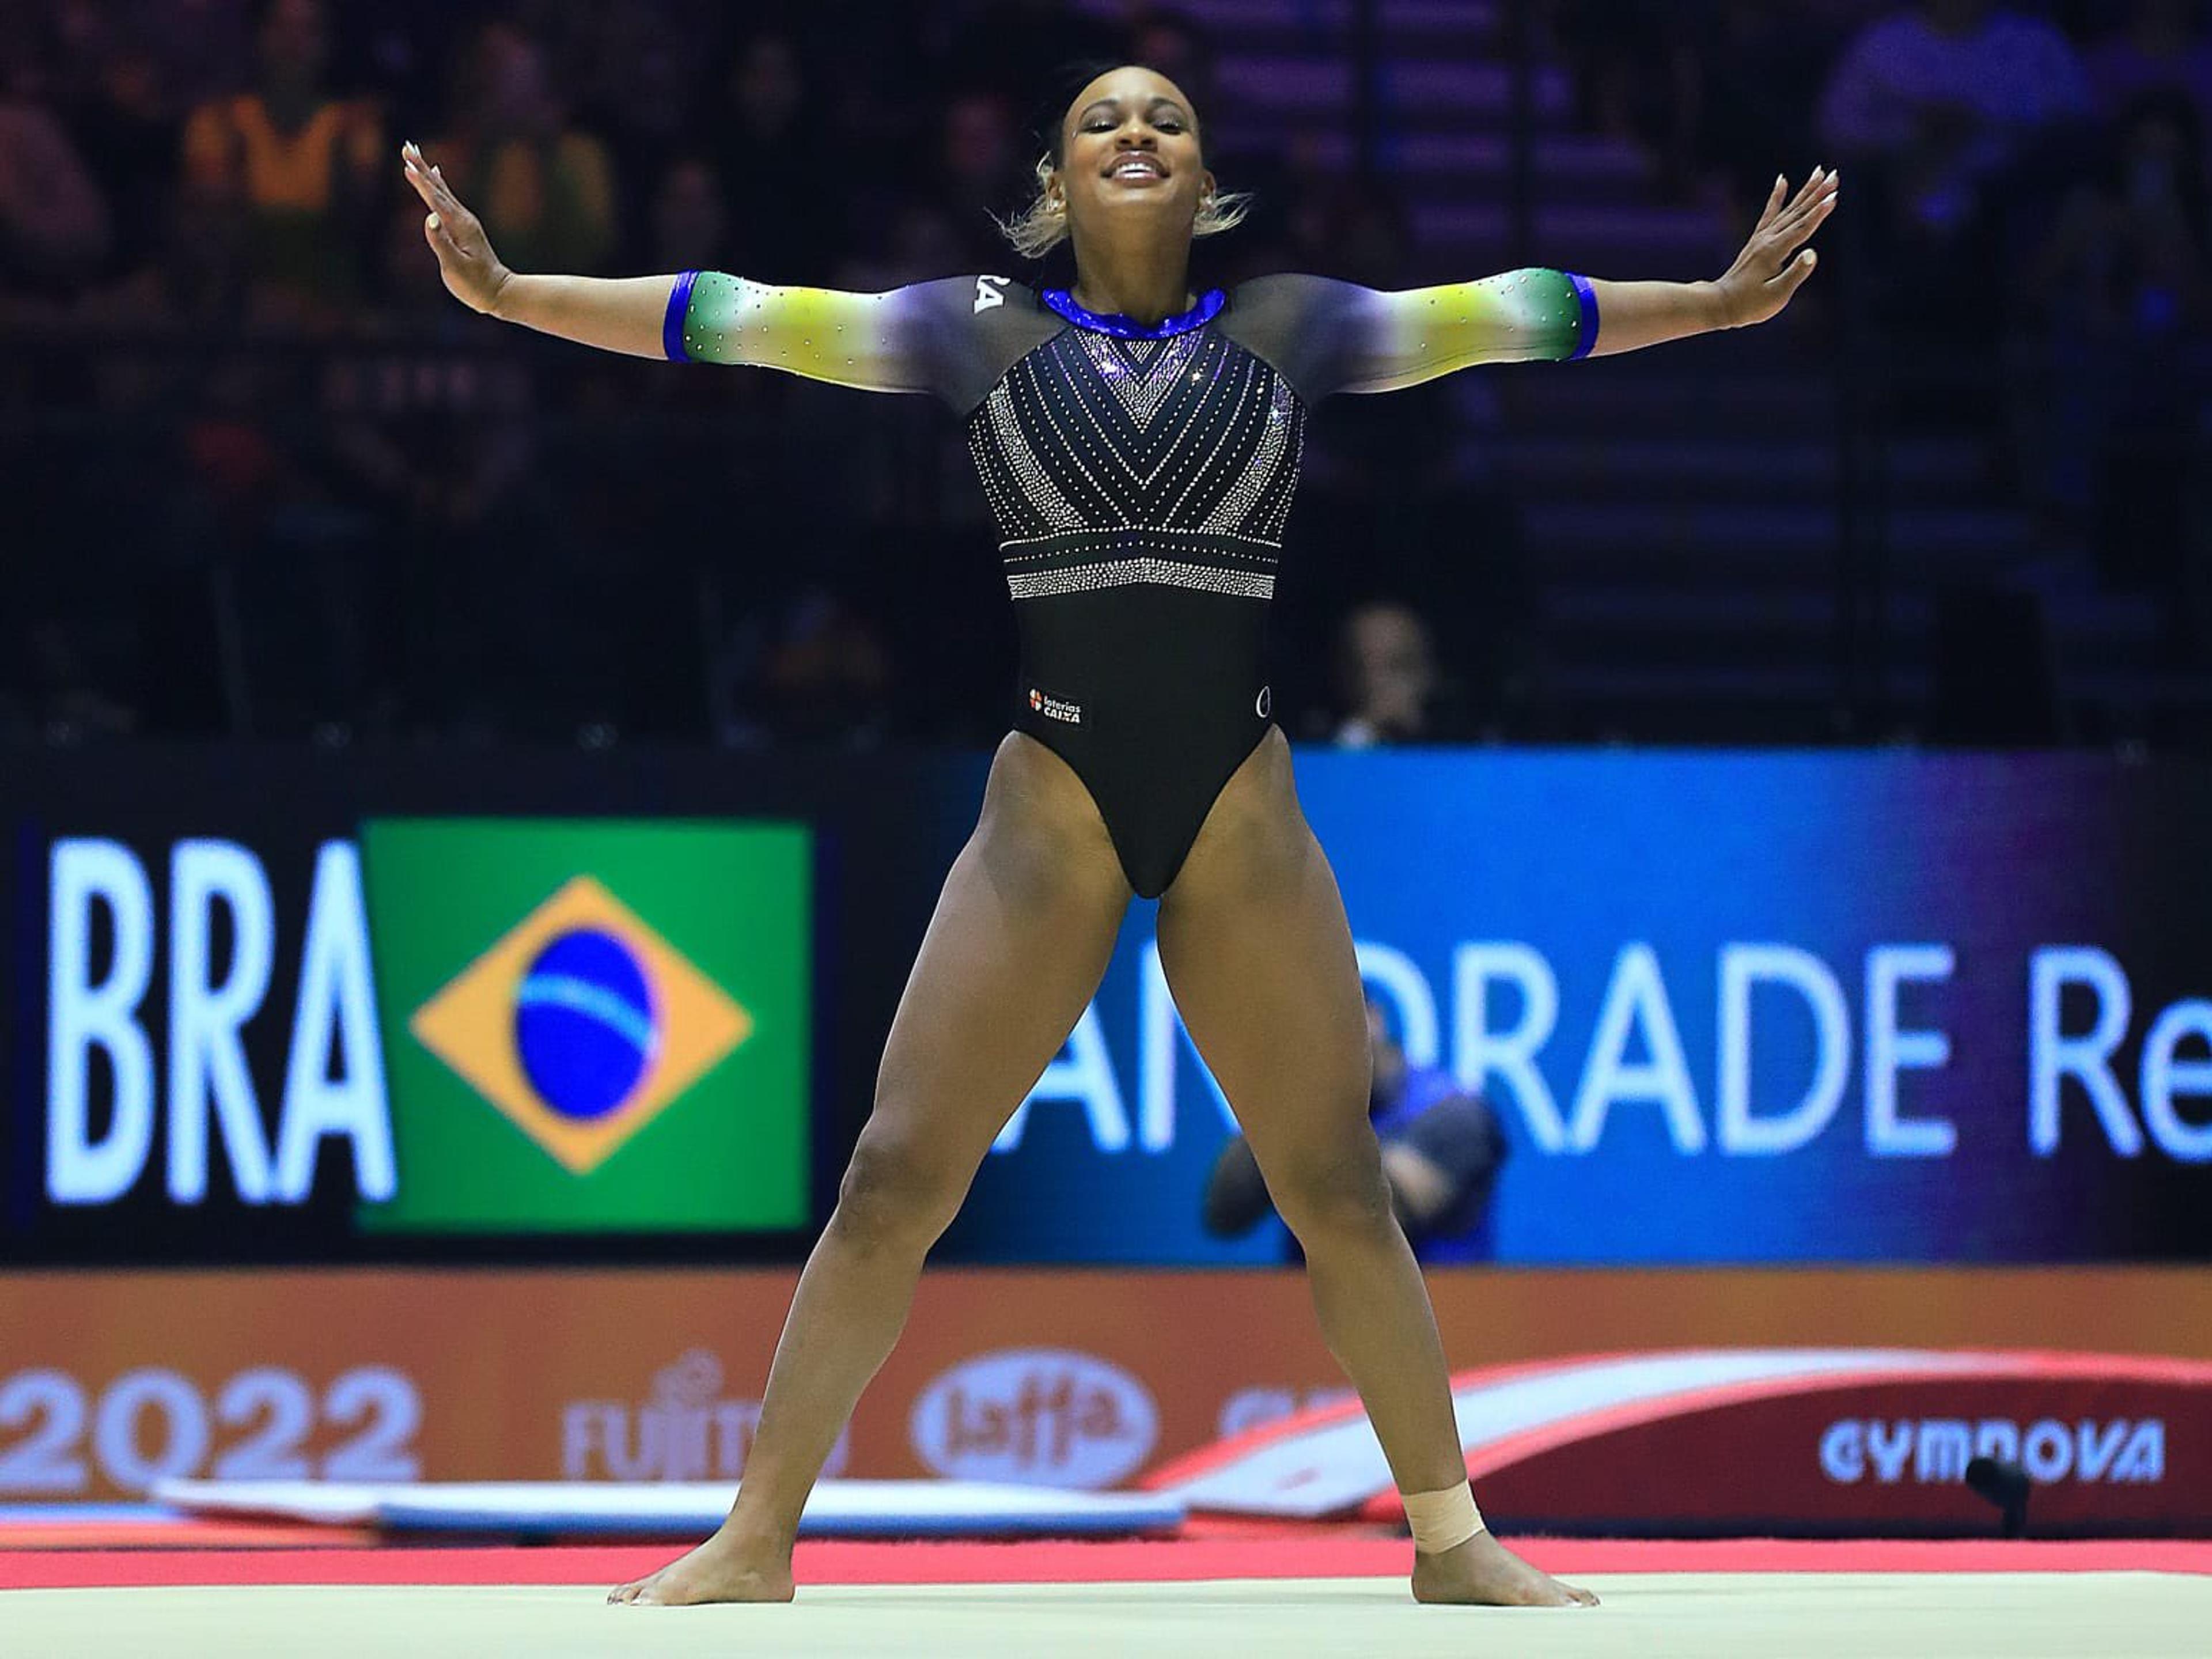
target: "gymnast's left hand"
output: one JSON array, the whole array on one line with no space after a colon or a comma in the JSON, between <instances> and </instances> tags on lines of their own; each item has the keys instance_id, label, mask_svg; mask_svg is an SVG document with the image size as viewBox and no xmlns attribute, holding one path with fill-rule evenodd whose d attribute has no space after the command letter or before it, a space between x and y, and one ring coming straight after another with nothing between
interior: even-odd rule
<instances>
[{"instance_id":1,"label":"gymnast's left hand","mask_svg":"<svg viewBox=\"0 0 2212 1659\"><path fill-rule=\"evenodd\" d=\"M437 258L445 285L454 296L478 313L496 313L499 299L514 273L499 260L477 215L462 204L443 179L441 171L429 163L411 141L402 148L404 176L429 210L424 222L424 236Z\"/></svg>"},{"instance_id":2,"label":"gymnast's left hand","mask_svg":"<svg viewBox=\"0 0 2212 1659\"><path fill-rule=\"evenodd\" d=\"M1724 327L1743 327L1768 321L1784 309L1816 267L1818 255L1806 244L1835 210L1838 198L1838 174L1818 167L1793 198L1789 196L1786 178L1778 178L1753 234L1731 269L1715 285L1722 303Z\"/></svg>"}]
</instances>

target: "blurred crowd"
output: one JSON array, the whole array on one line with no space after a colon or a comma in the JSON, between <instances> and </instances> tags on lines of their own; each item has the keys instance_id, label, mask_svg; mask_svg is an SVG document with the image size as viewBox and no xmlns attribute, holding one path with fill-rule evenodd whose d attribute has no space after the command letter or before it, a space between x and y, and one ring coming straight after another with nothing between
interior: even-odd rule
<instances>
[{"instance_id":1,"label":"blurred crowd","mask_svg":"<svg viewBox=\"0 0 2212 1659\"><path fill-rule=\"evenodd\" d=\"M1775 155L1823 158L1850 174L1850 210L1836 227L1850 304L1844 362L1885 380L1878 390L1893 422L1968 422L2003 432L2007 494L2034 514L2045 546L2065 552L2045 604L2067 603L2069 582L2152 597L2163 612L2165 659L2200 669L2212 663L2212 498L2203 463L2212 433L2212 19L2202 0L1807 0L1786 5L1760 0L1566 0L1560 43L1576 64L1585 123L1648 145L1677 195L1758 200ZM1953 723L1969 738L2018 721L1992 708ZM2032 702L2050 692L2031 672L1993 695Z\"/></svg>"},{"instance_id":2,"label":"blurred crowd","mask_svg":"<svg viewBox=\"0 0 2212 1659\"><path fill-rule=\"evenodd\" d=\"M1083 58L1156 63L1208 106L1214 48L1190 17L1134 3L1113 15L1038 0L729 4L702 0L0 0L0 416L8 422L12 557L0 605L0 730L63 738L125 732L355 737L709 737L726 743L985 738L999 722L1012 632L957 437L908 400L852 398L773 376L675 373L517 338L446 300L395 160L402 139L420 141L517 268L615 273L715 267L769 281L867 288L1012 263L991 217L1020 204L1060 66ZM1837 161L1851 174L1881 326L2003 356L2024 489L2057 523L2103 529L2113 558L2164 559L2191 507L2167 443L2194 418L2159 365L2205 318L2211 48L2192 0L2122 0L2029 10L1973 0L1536 0L1541 47L1572 70L1583 125L1646 144L1677 198L1761 197L1773 159ZM1516 733L1499 713L1512 671L1513 512L1489 485L1444 480L1434 422L1419 411L1344 440L1347 477L1404 484L1438 520L1478 515L1502 556L1440 603L1498 621L1440 662L1429 620L1404 604L1438 563L1411 509L1385 577L1309 596L1304 724L1351 743ZM1296 267L1392 284L1462 273L1427 270L1391 183L1245 149L1231 128L1207 135L1225 182L1259 191L1254 223L1206 250L1206 282ZM1346 514L1322 459L1309 509L1314 540Z\"/></svg>"}]
</instances>

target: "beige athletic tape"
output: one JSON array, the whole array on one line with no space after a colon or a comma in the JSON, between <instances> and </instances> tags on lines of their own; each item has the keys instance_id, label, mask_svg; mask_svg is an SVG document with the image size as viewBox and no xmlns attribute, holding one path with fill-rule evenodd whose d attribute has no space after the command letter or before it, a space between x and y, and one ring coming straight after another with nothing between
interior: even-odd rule
<instances>
[{"instance_id":1,"label":"beige athletic tape","mask_svg":"<svg viewBox=\"0 0 2212 1659\"><path fill-rule=\"evenodd\" d=\"M1470 1484L1464 1481L1454 1487L1433 1492L1403 1495L1402 1500L1418 1553L1437 1554L1451 1550L1485 1530L1485 1524L1472 1494Z\"/></svg>"}]
</instances>

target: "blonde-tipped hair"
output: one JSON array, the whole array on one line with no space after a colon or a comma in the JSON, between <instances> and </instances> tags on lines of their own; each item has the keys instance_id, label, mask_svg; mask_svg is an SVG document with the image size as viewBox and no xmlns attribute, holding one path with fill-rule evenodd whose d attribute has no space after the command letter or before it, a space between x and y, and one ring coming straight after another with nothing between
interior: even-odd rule
<instances>
[{"instance_id":1,"label":"blonde-tipped hair","mask_svg":"<svg viewBox=\"0 0 2212 1659\"><path fill-rule=\"evenodd\" d=\"M1048 153L1039 159L1035 168L1036 191L1030 202L1017 214L999 221L1000 228L1017 252L1029 260L1039 259L1066 239L1070 233L1064 201L1056 204L1049 185L1056 165ZM1203 201L1194 220L1193 234L1198 238L1218 234L1236 228L1248 215L1253 199L1248 192L1218 192Z\"/></svg>"}]
</instances>

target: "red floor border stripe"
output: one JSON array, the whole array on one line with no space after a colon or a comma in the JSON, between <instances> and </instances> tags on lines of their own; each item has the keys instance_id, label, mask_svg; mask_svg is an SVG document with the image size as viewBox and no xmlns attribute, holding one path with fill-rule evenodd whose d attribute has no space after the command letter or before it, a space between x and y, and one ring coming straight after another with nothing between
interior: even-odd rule
<instances>
[{"instance_id":1,"label":"red floor border stripe","mask_svg":"<svg viewBox=\"0 0 2212 1659\"><path fill-rule=\"evenodd\" d=\"M145 1549L337 1549L376 1547L382 1540L373 1529L252 1522L108 1522L0 1524L0 1559L14 1552L35 1550L122 1551Z\"/></svg>"},{"instance_id":2,"label":"red floor border stripe","mask_svg":"<svg viewBox=\"0 0 2212 1659\"><path fill-rule=\"evenodd\" d=\"M1404 1574L1410 1559L1403 1540L1285 1538L1146 1542L895 1543L822 1541L800 1545L796 1563L800 1585L1192 1581L1231 1578L1369 1577ZM0 1552L0 1589L277 1584L611 1584L654 1570L677 1553L665 1545L434 1549ZM1669 1542L1535 1539L1519 1545L1535 1563L1559 1574L1668 1572L1937 1572L2145 1571L2212 1575L2212 1543L2160 1541L1945 1542L1729 1540Z\"/></svg>"}]
</instances>

